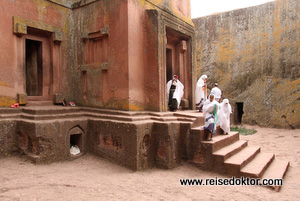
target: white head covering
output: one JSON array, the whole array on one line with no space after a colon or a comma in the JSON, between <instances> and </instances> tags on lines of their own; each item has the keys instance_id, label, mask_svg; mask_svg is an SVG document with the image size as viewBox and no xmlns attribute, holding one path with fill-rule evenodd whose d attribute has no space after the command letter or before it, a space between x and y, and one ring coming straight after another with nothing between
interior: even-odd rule
<instances>
[{"instance_id":1,"label":"white head covering","mask_svg":"<svg viewBox=\"0 0 300 201\"><path fill-rule=\"evenodd\" d=\"M202 80L207 79L207 75L203 74L205 75L203 75L200 77Z\"/></svg>"},{"instance_id":2,"label":"white head covering","mask_svg":"<svg viewBox=\"0 0 300 201\"><path fill-rule=\"evenodd\" d=\"M223 102L227 104L229 103L229 100L228 99L224 99Z\"/></svg>"}]
</instances>

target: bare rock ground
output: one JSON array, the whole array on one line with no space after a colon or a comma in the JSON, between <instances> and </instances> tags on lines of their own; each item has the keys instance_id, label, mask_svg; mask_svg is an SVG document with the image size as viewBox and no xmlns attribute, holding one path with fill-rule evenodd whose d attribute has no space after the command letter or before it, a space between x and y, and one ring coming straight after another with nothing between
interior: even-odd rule
<instances>
[{"instance_id":1,"label":"bare rock ground","mask_svg":"<svg viewBox=\"0 0 300 201\"><path fill-rule=\"evenodd\" d=\"M13 200L29 201L42 200L87 200L91 201L96 200L300 200L300 129L295 130L291 130L267 128L261 128L257 126L245 126L248 128L253 128L258 131L256 134L248 136L241 136L241 139L249 140L249 145L257 145L262 147L262 152L271 153L275 153L278 159L289 160L291 164L284 180L284 184L280 192L276 192L270 188L258 186L181 186L178 179L189 179L222 178L226 178L226 176L211 172L200 170L192 165L185 163L175 169L169 170L165 170L154 168L150 170L139 172L134 172L125 168L121 167L106 160L92 155L85 155L76 160L46 165L35 165L24 159L19 157L6 157L0 159L0 201Z\"/></svg>"}]
</instances>

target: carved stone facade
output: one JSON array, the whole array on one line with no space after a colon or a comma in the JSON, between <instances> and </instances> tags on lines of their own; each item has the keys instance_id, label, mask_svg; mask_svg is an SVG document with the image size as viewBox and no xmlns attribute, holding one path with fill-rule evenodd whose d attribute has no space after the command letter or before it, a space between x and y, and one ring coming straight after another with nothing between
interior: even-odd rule
<instances>
[{"instance_id":1,"label":"carved stone facade","mask_svg":"<svg viewBox=\"0 0 300 201\"><path fill-rule=\"evenodd\" d=\"M5 13L1 27L3 39L0 43L1 47L0 74L0 106L9 106L18 101L18 94L27 95L29 106L32 101L45 101L57 103L56 98L60 96L79 105L122 110L134 110L167 111L167 102L165 85L172 75L176 73L185 86L185 109L193 109L193 45L193 24L190 17L189 0L182 1L172 0L157 1L145 0L141 1L135 0L91 0L87 1L73 0L25 0L23 1L3 1L0 6L0 12Z\"/></svg>"}]
</instances>

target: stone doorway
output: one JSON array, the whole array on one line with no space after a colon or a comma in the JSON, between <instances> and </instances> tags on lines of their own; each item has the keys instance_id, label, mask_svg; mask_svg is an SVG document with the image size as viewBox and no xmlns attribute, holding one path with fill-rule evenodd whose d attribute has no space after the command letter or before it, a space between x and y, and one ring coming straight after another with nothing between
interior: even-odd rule
<instances>
[{"instance_id":1,"label":"stone doorway","mask_svg":"<svg viewBox=\"0 0 300 201\"><path fill-rule=\"evenodd\" d=\"M243 102L236 102L235 109L235 124L241 124L242 122L242 117L244 112L243 109Z\"/></svg>"},{"instance_id":2,"label":"stone doorway","mask_svg":"<svg viewBox=\"0 0 300 201\"><path fill-rule=\"evenodd\" d=\"M28 28L28 32L29 34L24 37L24 48L25 52L24 57L25 85L27 95L29 101L45 101L52 100L53 90L53 67L51 63L51 43L50 45L51 37L51 33L39 30Z\"/></svg>"},{"instance_id":3,"label":"stone doorway","mask_svg":"<svg viewBox=\"0 0 300 201\"><path fill-rule=\"evenodd\" d=\"M166 40L165 58L166 80L167 82L173 78L173 75L178 75L180 80L184 86L184 94L182 98L188 105L184 109L192 109L192 67L190 59L191 56L190 39L189 37L179 32L167 27L166 30Z\"/></svg>"}]
</instances>

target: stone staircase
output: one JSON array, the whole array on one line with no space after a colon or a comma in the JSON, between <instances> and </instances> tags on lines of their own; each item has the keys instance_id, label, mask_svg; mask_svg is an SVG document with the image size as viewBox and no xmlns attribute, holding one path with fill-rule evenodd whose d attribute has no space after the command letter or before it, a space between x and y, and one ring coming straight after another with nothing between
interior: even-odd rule
<instances>
[{"instance_id":1,"label":"stone staircase","mask_svg":"<svg viewBox=\"0 0 300 201\"><path fill-rule=\"evenodd\" d=\"M281 161L275 158L274 153L262 153L260 147L253 146L249 146L247 141L241 140L239 138L239 133L235 132L231 132L227 135L222 135L217 129L217 134L213 136L212 141L206 141L206 132L197 124L191 129L190 140L190 148L189 152L192 162L202 169L216 171L222 174L237 177L241 177L260 178L260 182L263 179L283 179L289 165L289 161ZM282 185L269 185L277 191L279 191Z\"/></svg>"},{"instance_id":2,"label":"stone staircase","mask_svg":"<svg viewBox=\"0 0 300 201\"><path fill-rule=\"evenodd\" d=\"M12 144L18 141L16 133L23 130L29 133L35 140L34 136L41 139L39 142L41 146L46 146L51 147L48 142L55 142L53 147L59 147L62 149L53 155L48 155L49 149L41 149L47 151L44 158L52 157L56 157L62 160L61 153L65 153L64 159L69 158L69 151L63 147L62 142L69 141L69 130L79 125L84 130L90 135L94 135L93 140L89 139L83 134L83 138L90 143L99 138L96 131L111 126L105 133L112 132L125 125L127 129L131 129L124 139L122 147L125 153L129 152L134 147L132 143L133 139L137 139L141 140L134 146L140 147L145 133L151 136L150 142L155 144L150 147L149 156L140 159L133 155L138 163L145 163L142 169L152 168L155 162L159 160L158 153L166 157L162 162L165 167L169 168L176 167L182 158L187 159L200 168L206 170L214 171L231 176L240 177L246 177L268 179L282 179L288 168L290 162L277 160L274 154L266 153L261 153L261 147L249 146L247 141L240 140L238 132L231 132L227 135L222 135L219 129L211 141L206 141L207 133L203 130L204 120L202 113L194 111L160 112L156 112L142 111L144 112L110 110L85 107L70 107L42 105L37 105L18 108L4 108L0 109L0 128L5 128L6 136L15 136L11 140ZM281 185L271 185L276 191L280 191ZM27 155L34 159L42 155L36 155L29 153ZM112 156L120 156L120 152L113 152ZM124 159L115 157L114 160L119 161ZM126 165L131 167L133 159ZM115 133L121 133L125 130L120 130ZM124 154L124 158L128 158L128 154ZM133 138L127 142L129 136ZM12 147L8 147L7 150L12 149ZM141 156L141 152L136 156Z\"/></svg>"}]
</instances>

